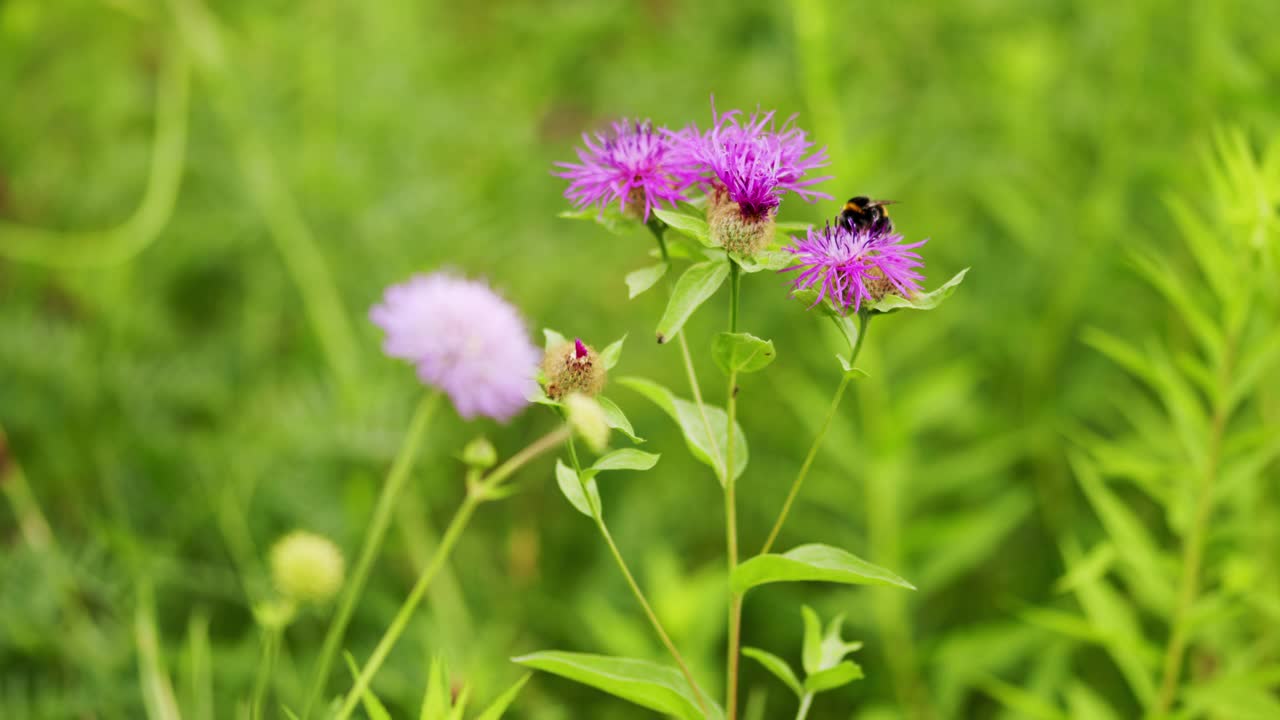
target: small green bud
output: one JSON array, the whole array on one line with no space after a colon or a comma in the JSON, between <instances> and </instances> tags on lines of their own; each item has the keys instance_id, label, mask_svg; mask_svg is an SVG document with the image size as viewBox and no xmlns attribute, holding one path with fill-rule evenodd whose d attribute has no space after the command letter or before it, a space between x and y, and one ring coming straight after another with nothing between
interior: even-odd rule
<instances>
[{"instance_id":1,"label":"small green bud","mask_svg":"<svg viewBox=\"0 0 1280 720\"><path fill-rule=\"evenodd\" d=\"M567 396L564 401L568 423L573 431L586 442L593 452L600 455L607 447L610 433L610 429L603 409L595 399L576 392Z\"/></svg>"},{"instance_id":2,"label":"small green bud","mask_svg":"<svg viewBox=\"0 0 1280 720\"><path fill-rule=\"evenodd\" d=\"M287 598L300 602L324 602L333 597L342 586L344 573L344 561L341 551L333 542L322 536L304 531L294 531L277 541L270 551L270 564L273 581L278 591Z\"/></svg>"},{"instance_id":3,"label":"small green bud","mask_svg":"<svg viewBox=\"0 0 1280 720\"><path fill-rule=\"evenodd\" d=\"M607 376L607 372L597 352L578 338L571 343L564 343L547 351L543 361L543 371L546 380L545 391L548 397L554 400L560 400L574 392L581 393L589 397L595 396L603 389Z\"/></svg>"},{"instance_id":4,"label":"small green bud","mask_svg":"<svg viewBox=\"0 0 1280 720\"><path fill-rule=\"evenodd\" d=\"M486 470L494 466L497 462L497 451L490 441L484 437L477 437L469 442L462 451L461 460L470 468L480 470Z\"/></svg>"}]
</instances>

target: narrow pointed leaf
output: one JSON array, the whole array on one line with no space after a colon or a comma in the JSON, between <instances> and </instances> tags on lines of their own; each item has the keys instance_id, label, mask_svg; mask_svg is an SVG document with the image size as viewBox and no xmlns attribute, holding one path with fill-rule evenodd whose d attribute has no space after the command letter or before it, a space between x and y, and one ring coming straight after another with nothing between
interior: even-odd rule
<instances>
[{"instance_id":1,"label":"narrow pointed leaf","mask_svg":"<svg viewBox=\"0 0 1280 720\"><path fill-rule=\"evenodd\" d=\"M777 582L819 581L847 584L895 586L915 590L914 586L890 571L872 564L838 548L819 544L810 544L797 547L783 554L767 554L754 557L740 564L732 573L731 581L734 592L741 593L760 585Z\"/></svg>"},{"instance_id":2,"label":"narrow pointed leaf","mask_svg":"<svg viewBox=\"0 0 1280 720\"><path fill-rule=\"evenodd\" d=\"M643 438L636 435L632 424L618 405L603 395L599 395L595 398L604 412L605 420L609 427L625 434L634 442L639 443L644 442Z\"/></svg>"},{"instance_id":3,"label":"narrow pointed leaf","mask_svg":"<svg viewBox=\"0 0 1280 720\"><path fill-rule=\"evenodd\" d=\"M795 673L784 660L764 650L751 647L743 647L742 654L755 660L771 673L785 684L799 697L803 696L804 691Z\"/></svg>"},{"instance_id":4,"label":"narrow pointed leaf","mask_svg":"<svg viewBox=\"0 0 1280 720\"><path fill-rule=\"evenodd\" d=\"M693 690L678 670L644 660L557 651L544 651L513 659L519 664L566 678L598 689L643 707L685 720L704 720ZM710 699L705 699L711 710L711 720L721 720L723 713Z\"/></svg>"},{"instance_id":5,"label":"narrow pointed leaf","mask_svg":"<svg viewBox=\"0 0 1280 720\"><path fill-rule=\"evenodd\" d=\"M802 653L802 664L806 675L816 673L821 669L822 653L822 640L821 623L817 613L806 605L801 608L804 626L804 631Z\"/></svg>"},{"instance_id":6,"label":"narrow pointed leaf","mask_svg":"<svg viewBox=\"0 0 1280 720\"><path fill-rule=\"evenodd\" d=\"M602 471L623 470L645 471L655 466L660 458L659 454L650 453L628 448L613 451L601 457L593 464L592 469L598 472Z\"/></svg>"},{"instance_id":7,"label":"narrow pointed leaf","mask_svg":"<svg viewBox=\"0 0 1280 720\"><path fill-rule=\"evenodd\" d=\"M370 688L366 687L361 695L361 703L370 720L391 720L391 715ZM351 673L353 681L358 680L360 673L359 667L350 653L346 653L345 658Z\"/></svg>"},{"instance_id":8,"label":"narrow pointed leaf","mask_svg":"<svg viewBox=\"0 0 1280 720\"><path fill-rule=\"evenodd\" d=\"M612 369L616 366L620 359L626 335L607 346L600 351L599 356L606 369Z\"/></svg>"},{"instance_id":9,"label":"narrow pointed leaf","mask_svg":"<svg viewBox=\"0 0 1280 720\"><path fill-rule=\"evenodd\" d=\"M628 273L625 277L625 281L628 288L628 299L633 299L649 289L659 281L666 273L669 267L668 263L663 262Z\"/></svg>"},{"instance_id":10,"label":"narrow pointed leaf","mask_svg":"<svg viewBox=\"0 0 1280 720\"><path fill-rule=\"evenodd\" d=\"M879 300L868 304L869 308L874 311L885 313L901 309L924 310L931 310L937 307L952 294L963 280L969 269L965 268L935 290L918 294L911 298L907 298L894 294L887 295Z\"/></svg>"},{"instance_id":11,"label":"narrow pointed leaf","mask_svg":"<svg viewBox=\"0 0 1280 720\"><path fill-rule=\"evenodd\" d=\"M658 342L665 343L676 335L695 310L715 293L727 278L729 271L728 260L711 260L692 265L684 272L676 283L671 297L656 330Z\"/></svg>"},{"instance_id":12,"label":"narrow pointed leaf","mask_svg":"<svg viewBox=\"0 0 1280 720\"><path fill-rule=\"evenodd\" d=\"M517 696L531 677L531 673L527 673L501 695L474 720L499 720L514 701Z\"/></svg>"},{"instance_id":13,"label":"narrow pointed leaf","mask_svg":"<svg viewBox=\"0 0 1280 720\"><path fill-rule=\"evenodd\" d=\"M557 331L549 328L543 328L544 340L544 350L549 350L558 346L563 345L568 342L566 337Z\"/></svg>"}]
</instances>

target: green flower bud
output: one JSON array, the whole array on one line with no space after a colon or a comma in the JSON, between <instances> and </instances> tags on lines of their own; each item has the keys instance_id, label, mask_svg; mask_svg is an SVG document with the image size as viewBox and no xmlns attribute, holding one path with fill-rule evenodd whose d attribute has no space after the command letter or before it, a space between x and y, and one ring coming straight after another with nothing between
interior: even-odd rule
<instances>
[{"instance_id":1,"label":"green flower bud","mask_svg":"<svg viewBox=\"0 0 1280 720\"><path fill-rule=\"evenodd\" d=\"M497 462L497 451L490 441L483 437L477 437L468 443L462 451L461 460L470 468L481 470L486 470L494 466Z\"/></svg>"},{"instance_id":2,"label":"green flower bud","mask_svg":"<svg viewBox=\"0 0 1280 720\"><path fill-rule=\"evenodd\" d=\"M610 433L610 429L603 409L597 400L576 392L567 396L564 400L569 427L584 440L593 452L600 455L607 447Z\"/></svg>"},{"instance_id":3,"label":"green flower bud","mask_svg":"<svg viewBox=\"0 0 1280 720\"><path fill-rule=\"evenodd\" d=\"M554 400L560 400L572 393L576 392L591 397L599 393L605 385L607 372L596 351L576 338L572 343L566 343L550 349L544 356L543 371L546 380L545 391L548 397Z\"/></svg>"},{"instance_id":4,"label":"green flower bud","mask_svg":"<svg viewBox=\"0 0 1280 720\"><path fill-rule=\"evenodd\" d=\"M278 591L287 598L300 602L323 602L333 597L342 586L344 573L344 559L338 547L325 537L305 531L294 531L277 541L270 551L270 564L273 581Z\"/></svg>"}]
</instances>

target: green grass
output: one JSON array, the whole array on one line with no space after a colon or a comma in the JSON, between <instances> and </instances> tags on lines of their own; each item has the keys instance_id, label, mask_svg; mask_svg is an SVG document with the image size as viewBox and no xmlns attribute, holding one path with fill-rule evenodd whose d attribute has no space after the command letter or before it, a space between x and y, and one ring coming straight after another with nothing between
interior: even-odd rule
<instances>
[{"instance_id":1,"label":"green grass","mask_svg":"<svg viewBox=\"0 0 1280 720\"><path fill-rule=\"evenodd\" d=\"M264 559L272 541L295 527L330 535L352 559L420 392L409 369L382 356L366 311L387 284L441 265L487 277L531 319L601 345L630 332L620 375L643 375L684 391L677 348L648 342L663 306L657 291L627 303L623 275L642 266L652 241L641 228L626 237L555 216L565 205L550 163L571 157L579 133L618 115L643 115L673 126L709 118L710 105L779 108L833 151L831 194L894 197L897 226L925 246L930 286L972 266L961 290L937 312L877 320L859 361L872 375L851 385L780 543L819 541L846 548L909 579L920 591L771 586L754 591L745 615L746 644L797 659L801 598L826 618L844 611L868 678L817 700L809 718L1087 716L1100 703L1133 718L1158 695L1171 625L1190 633L1183 701L1195 717L1233 698L1231 717L1266 717L1277 704L1277 463L1268 443L1280 432L1280 373L1265 361L1223 433L1219 508L1203 534L1203 603L1194 622L1149 592L1152 577L1178 588L1198 500L1182 484L1229 393L1213 377L1239 378L1280 312L1271 274L1237 324L1214 283L1275 269L1280 178L1280 50L1274 1L1028 3L978 0L944 3L360 2L6 0L0 9L0 424L9 441L0 465L0 717L166 717L165 674L184 718L233 718L251 696L262 648L251 608L270 594ZM515 497L483 508L373 686L397 718L415 712L437 654L485 705L524 673L508 658L548 647L665 659L593 527L558 496L549 456L523 471ZM723 648L720 491L661 412L621 386L611 392L663 460L650 474L601 482L613 534L698 676L715 677ZM839 378L835 333L786 297L784 279L760 272L743 281L741 327L777 344L777 362L743 381L737 410L751 443L751 465L737 488L744 549L762 544ZM464 490L455 448L482 432L507 456L549 429L545 414L528 413L508 426L463 424L443 411L434 422L345 644L365 659L424 564ZM639 712L599 693L539 675L514 704L515 718L631 718ZM275 696L297 706L327 627L324 611L305 611L284 637L274 676ZM686 326L711 403L725 400L708 339L725 324L720 296ZM1090 328L1122 340L1180 380L1142 384L1142 372ZM769 719L791 711L785 687L748 662L743 686L768 688ZM1181 307L1147 284L1138 250L1194 299ZM783 220L821 221L837 204L786 202ZM1195 307L1234 344L1201 342ZM1116 499L1131 533L1099 508L1099 486ZM1207 274L1202 246L1234 249ZM1135 524L1153 548L1148 559L1132 555ZM1169 208L1180 197L1201 229Z\"/></svg>"}]
</instances>

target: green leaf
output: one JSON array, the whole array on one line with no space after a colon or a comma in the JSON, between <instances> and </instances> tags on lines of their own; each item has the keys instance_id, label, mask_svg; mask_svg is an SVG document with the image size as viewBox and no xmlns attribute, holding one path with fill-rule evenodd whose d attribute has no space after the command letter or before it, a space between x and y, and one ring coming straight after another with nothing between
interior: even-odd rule
<instances>
[{"instance_id":1,"label":"green leaf","mask_svg":"<svg viewBox=\"0 0 1280 720\"><path fill-rule=\"evenodd\" d=\"M611 370L616 366L620 359L626 336L626 335L612 343L599 352L599 356L604 365L607 370Z\"/></svg>"},{"instance_id":2,"label":"green leaf","mask_svg":"<svg viewBox=\"0 0 1280 720\"><path fill-rule=\"evenodd\" d=\"M794 672L785 661L775 655L761 649L750 647L742 647L742 654L755 660L771 673L785 684L799 697L803 696L804 691Z\"/></svg>"},{"instance_id":3,"label":"green leaf","mask_svg":"<svg viewBox=\"0 0 1280 720\"><path fill-rule=\"evenodd\" d=\"M594 478L590 478L584 483L580 481L576 472L557 458L555 471L557 482L561 491L573 506L577 510L586 516L594 518L593 505L597 513L601 510L601 505L597 487Z\"/></svg>"},{"instance_id":4,"label":"green leaf","mask_svg":"<svg viewBox=\"0 0 1280 720\"><path fill-rule=\"evenodd\" d=\"M750 257L736 254L730 254L733 259L745 273L754 273L764 271L779 271L787 268L795 264L795 254L776 248L767 248L758 251Z\"/></svg>"},{"instance_id":5,"label":"green leaf","mask_svg":"<svg viewBox=\"0 0 1280 720\"><path fill-rule=\"evenodd\" d=\"M366 687L361 696L361 701L369 720L391 720L391 715L370 688ZM344 654L354 682L359 679L360 672L359 667L349 652Z\"/></svg>"},{"instance_id":6,"label":"green leaf","mask_svg":"<svg viewBox=\"0 0 1280 720\"><path fill-rule=\"evenodd\" d=\"M969 269L966 267L941 286L932 291L918 294L909 299L895 294L888 295L866 306L871 310L882 313L886 313L901 309L928 310L934 309L950 296L963 280Z\"/></svg>"},{"instance_id":7,"label":"green leaf","mask_svg":"<svg viewBox=\"0 0 1280 720\"><path fill-rule=\"evenodd\" d=\"M725 481L728 418L726 413L720 408L704 404L706 423L697 405L676 396L664 387L642 378L624 377L617 382L642 394L663 409L680 427L691 453L702 462L713 468L722 486ZM748 463L748 451L746 438L740 426L734 423L734 478L740 477Z\"/></svg>"},{"instance_id":8,"label":"green leaf","mask_svg":"<svg viewBox=\"0 0 1280 720\"><path fill-rule=\"evenodd\" d=\"M708 247L713 247L710 237L709 226L705 218L701 213L696 215L678 210L670 210L659 208L654 208L653 213L670 227L684 235L691 238Z\"/></svg>"},{"instance_id":9,"label":"green leaf","mask_svg":"<svg viewBox=\"0 0 1280 720\"><path fill-rule=\"evenodd\" d=\"M447 720L464 720L464 716L465 710L470 700L472 689L470 685L464 684L458 693L451 710L448 716Z\"/></svg>"},{"instance_id":10,"label":"green leaf","mask_svg":"<svg viewBox=\"0 0 1280 720\"><path fill-rule=\"evenodd\" d=\"M567 219L591 221L600 225L614 235L624 235L629 226L633 225L636 221L629 217L622 214L617 206L611 204L603 208L592 207L581 210L574 210L559 212L558 217Z\"/></svg>"},{"instance_id":11,"label":"green leaf","mask_svg":"<svg viewBox=\"0 0 1280 720\"><path fill-rule=\"evenodd\" d=\"M444 717L451 703L450 688L444 663L437 657L432 659L428 673L428 682L420 712L420 720L433 720Z\"/></svg>"},{"instance_id":12,"label":"green leaf","mask_svg":"<svg viewBox=\"0 0 1280 720\"><path fill-rule=\"evenodd\" d=\"M994 677L988 677L981 685L982 689L993 698L1009 709L1016 711L1017 715L1036 720L1067 720L1066 716L1052 704L1038 695L1013 685L1004 682Z\"/></svg>"},{"instance_id":13,"label":"green leaf","mask_svg":"<svg viewBox=\"0 0 1280 720\"><path fill-rule=\"evenodd\" d=\"M732 372L747 373L758 371L769 365L776 357L776 352L772 341L763 340L749 333L735 333L721 332L715 338L712 350L713 357L718 366L728 375Z\"/></svg>"},{"instance_id":14,"label":"green leaf","mask_svg":"<svg viewBox=\"0 0 1280 720\"><path fill-rule=\"evenodd\" d=\"M742 593L756 586L777 582L817 581L849 584L894 586L915 590L914 586L890 571L867 562L843 550L822 544L807 544L795 548L783 554L758 555L742 563L732 571L731 582L734 593Z\"/></svg>"},{"instance_id":15,"label":"green leaf","mask_svg":"<svg viewBox=\"0 0 1280 720\"><path fill-rule=\"evenodd\" d=\"M837 358L846 377L852 380L856 380L870 377L867 372L859 368L855 367L850 363L849 359L842 355L837 354Z\"/></svg>"},{"instance_id":16,"label":"green leaf","mask_svg":"<svg viewBox=\"0 0 1280 720\"><path fill-rule=\"evenodd\" d=\"M628 448L613 451L597 459L590 469L596 472L619 470L626 470L643 471L648 470L655 466L660 458L660 454L654 454Z\"/></svg>"},{"instance_id":17,"label":"green leaf","mask_svg":"<svg viewBox=\"0 0 1280 720\"><path fill-rule=\"evenodd\" d=\"M1133 573L1134 591L1149 607L1165 612L1171 611L1175 588L1169 579L1173 571L1162 559L1157 541L1151 536L1142 522L1099 475L1094 464L1079 453L1071 453L1068 459L1077 479L1111 539L1122 563Z\"/></svg>"},{"instance_id":18,"label":"green leaf","mask_svg":"<svg viewBox=\"0 0 1280 720\"><path fill-rule=\"evenodd\" d=\"M606 423L613 429L618 430L630 437L633 442L644 443L644 439L637 436L631 423L618 405L603 395L599 395L595 398L604 412Z\"/></svg>"},{"instance_id":19,"label":"green leaf","mask_svg":"<svg viewBox=\"0 0 1280 720\"><path fill-rule=\"evenodd\" d=\"M519 693L530 678L532 674L526 674L501 695L474 720L499 720L514 701Z\"/></svg>"},{"instance_id":20,"label":"green leaf","mask_svg":"<svg viewBox=\"0 0 1280 720\"><path fill-rule=\"evenodd\" d=\"M705 700L711 710L710 715L704 716L692 689L677 669L642 660L556 651L544 651L512 659L516 663L547 672L593 687L643 707L685 720L703 720L705 716L715 720L723 719L723 712L709 698Z\"/></svg>"},{"instance_id":21,"label":"green leaf","mask_svg":"<svg viewBox=\"0 0 1280 720\"><path fill-rule=\"evenodd\" d=\"M855 680L863 678L864 674L860 666L851 661L843 661L835 666L810 675L806 679L804 685L805 692L817 693L839 688Z\"/></svg>"},{"instance_id":22,"label":"green leaf","mask_svg":"<svg viewBox=\"0 0 1280 720\"><path fill-rule=\"evenodd\" d=\"M668 263L663 262L628 273L625 277L625 281L628 288L628 299L633 299L651 288L665 275L669 267Z\"/></svg>"},{"instance_id":23,"label":"green leaf","mask_svg":"<svg viewBox=\"0 0 1280 720\"><path fill-rule=\"evenodd\" d=\"M729 274L729 265L727 260L710 260L692 265L683 273L676 283L671 297L657 328L657 339L660 344L666 342L677 334L696 309L713 295L723 283Z\"/></svg>"},{"instance_id":24,"label":"green leaf","mask_svg":"<svg viewBox=\"0 0 1280 720\"><path fill-rule=\"evenodd\" d=\"M820 618L808 605L801 607L804 626L804 632L802 654L802 664L806 674L812 674L822 669L822 646L823 642Z\"/></svg>"},{"instance_id":25,"label":"green leaf","mask_svg":"<svg viewBox=\"0 0 1280 720\"><path fill-rule=\"evenodd\" d=\"M568 341L566 337L557 331L549 328L543 328L544 340L544 351L548 351L559 346L566 344Z\"/></svg>"}]
</instances>

